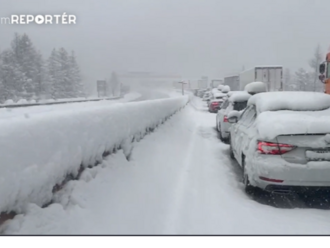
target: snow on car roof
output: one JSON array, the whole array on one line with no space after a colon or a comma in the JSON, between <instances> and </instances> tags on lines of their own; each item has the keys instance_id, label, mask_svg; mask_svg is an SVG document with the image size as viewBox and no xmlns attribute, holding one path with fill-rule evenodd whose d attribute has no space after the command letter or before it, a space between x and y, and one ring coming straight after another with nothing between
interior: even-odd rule
<instances>
[{"instance_id":1,"label":"snow on car roof","mask_svg":"<svg viewBox=\"0 0 330 248\"><path fill-rule=\"evenodd\" d=\"M256 105L258 112L273 111L285 110L302 111L318 111L330 108L330 95L322 93L316 92L299 92L290 91L286 92L265 92L254 95L250 98L248 102L248 106L252 105Z\"/></svg>"},{"instance_id":2,"label":"snow on car roof","mask_svg":"<svg viewBox=\"0 0 330 248\"><path fill-rule=\"evenodd\" d=\"M267 92L267 85L263 82L252 82L248 84L247 84L244 89L246 91L252 93L253 93Z\"/></svg>"},{"instance_id":3,"label":"snow on car roof","mask_svg":"<svg viewBox=\"0 0 330 248\"><path fill-rule=\"evenodd\" d=\"M214 93L214 97L223 97L227 96L227 94L220 92L216 92L218 93Z\"/></svg>"},{"instance_id":4,"label":"snow on car roof","mask_svg":"<svg viewBox=\"0 0 330 248\"><path fill-rule=\"evenodd\" d=\"M244 102L249 100L251 96L250 94L244 91L238 91L236 92L235 92L229 97L229 101L232 102Z\"/></svg>"},{"instance_id":5,"label":"snow on car roof","mask_svg":"<svg viewBox=\"0 0 330 248\"><path fill-rule=\"evenodd\" d=\"M224 93L228 93L230 91L230 87L228 85L224 85L222 89L220 90Z\"/></svg>"}]
</instances>

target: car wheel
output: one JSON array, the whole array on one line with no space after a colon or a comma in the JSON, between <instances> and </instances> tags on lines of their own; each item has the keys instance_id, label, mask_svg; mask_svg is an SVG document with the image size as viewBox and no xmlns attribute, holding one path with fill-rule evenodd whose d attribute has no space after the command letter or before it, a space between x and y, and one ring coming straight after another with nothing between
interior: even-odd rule
<instances>
[{"instance_id":1,"label":"car wheel","mask_svg":"<svg viewBox=\"0 0 330 248\"><path fill-rule=\"evenodd\" d=\"M235 161L235 156L234 155L232 145L231 138L229 135L229 142L230 146L229 151L230 149L230 155L231 159L234 159Z\"/></svg>"},{"instance_id":2,"label":"car wheel","mask_svg":"<svg viewBox=\"0 0 330 248\"><path fill-rule=\"evenodd\" d=\"M221 129L221 125L219 123L219 130L218 128L219 132L219 136L221 141L223 141L223 138Z\"/></svg>"},{"instance_id":3,"label":"car wheel","mask_svg":"<svg viewBox=\"0 0 330 248\"><path fill-rule=\"evenodd\" d=\"M256 188L250 184L249 177L248 179L248 174L246 173L245 166L245 156L242 160L242 173L243 179L244 189L247 194L252 195L254 194Z\"/></svg>"}]
</instances>

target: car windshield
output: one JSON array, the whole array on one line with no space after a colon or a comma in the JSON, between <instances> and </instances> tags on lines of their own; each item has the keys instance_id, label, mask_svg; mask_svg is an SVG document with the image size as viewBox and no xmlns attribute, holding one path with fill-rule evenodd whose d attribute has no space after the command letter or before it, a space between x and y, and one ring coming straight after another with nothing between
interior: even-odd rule
<instances>
[{"instance_id":1,"label":"car windshield","mask_svg":"<svg viewBox=\"0 0 330 248\"><path fill-rule=\"evenodd\" d=\"M234 102L233 106L234 110L239 111L240 111L246 108L247 104L247 101L242 101L244 102Z\"/></svg>"}]
</instances>

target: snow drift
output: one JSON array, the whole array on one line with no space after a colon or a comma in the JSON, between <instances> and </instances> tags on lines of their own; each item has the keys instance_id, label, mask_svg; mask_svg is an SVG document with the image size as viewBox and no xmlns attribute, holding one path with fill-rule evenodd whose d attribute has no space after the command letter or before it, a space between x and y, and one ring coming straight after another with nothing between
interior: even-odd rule
<instances>
[{"instance_id":1,"label":"snow drift","mask_svg":"<svg viewBox=\"0 0 330 248\"><path fill-rule=\"evenodd\" d=\"M121 103L91 107L86 109L69 109L58 112L51 112L16 118L4 119L0 121L0 155L1 159L0 166L0 212L9 211L22 212L27 203L34 203L41 206L51 201L53 186L61 183L68 174L77 175L81 166L86 167L102 160L104 153L121 147L126 154L130 152L132 139L139 139L147 132L154 128L187 104L188 96L173 98L130 103Z\"/></svg>"}]
</instances>

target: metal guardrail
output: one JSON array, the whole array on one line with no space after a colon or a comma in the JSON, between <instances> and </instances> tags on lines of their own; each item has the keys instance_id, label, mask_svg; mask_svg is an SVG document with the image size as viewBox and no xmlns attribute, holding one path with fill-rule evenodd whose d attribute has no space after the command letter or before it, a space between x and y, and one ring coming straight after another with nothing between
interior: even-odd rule
<instances>
[{"instance_id":1,"label":"metal guardrail","mask_svg":"<svg viewBox=\"0 0 330 248\"><path fill-rule=\"evenodd\" d=\"M87 102L95 101L108 100L116 100L122 98L122 96L120 96L118 97L101 98L93 99L79 100L63 101L45 102L28 103L22 104L2 104L1 103L0 108L14 108L22 107L41 106L47 105L66 104L70 103Z\"/></svg>"}]
</instances>

